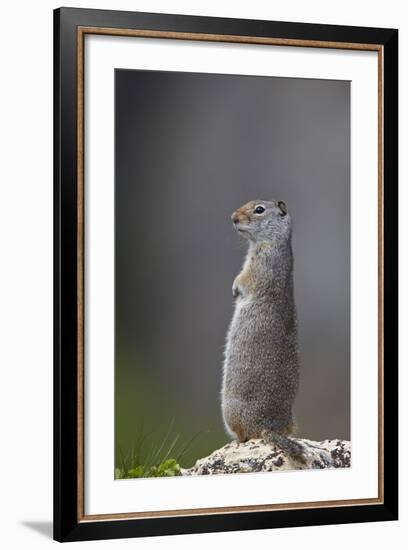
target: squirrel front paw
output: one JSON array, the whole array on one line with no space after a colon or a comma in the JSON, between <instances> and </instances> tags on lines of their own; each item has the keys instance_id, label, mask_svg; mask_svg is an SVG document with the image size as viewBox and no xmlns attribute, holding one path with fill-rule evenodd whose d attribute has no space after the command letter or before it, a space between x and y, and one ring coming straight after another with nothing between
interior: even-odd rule
<instances>
[{"instance_id":1,"label":"squirrel front paw","mask_svg":"<svg viewBox=\"0 0 408 550\"><path fill-rule=\"evenodd\" d=\"M232 295L235 300L240 294L240 291L238 287L239 286L233 285L232 290Z\"/></svg>"}]
</instances>

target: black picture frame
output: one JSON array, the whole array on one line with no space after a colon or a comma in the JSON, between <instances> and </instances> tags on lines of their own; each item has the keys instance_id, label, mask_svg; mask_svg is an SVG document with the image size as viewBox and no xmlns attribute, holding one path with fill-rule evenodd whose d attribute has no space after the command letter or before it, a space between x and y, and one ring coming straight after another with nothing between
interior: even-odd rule
<instances>
[{"instance_id":1,"label":"black picture frame","mask_svg":"<svg viewBox=\"0 0 408 550\"><path fill-rule=\"evenodd\" d=\"M61 8L54 11L54 538L58 541L67 541L193 533L394 520L398 518L398 415L397 410L398 368L398 233L398 30L391 29L264 21L68 8ZM164 32L277 39L332 43L379 45L383 54L382 105L383 126L382 141L383 205L383 266L382 281L383 311L383 399L382 403L383 451L383 491L381 502L364 504L264 511L233 512L110 520L82 520L80 512L79 488L83 480L79 475L80 455L78 451L78 390L82 382L77 371L79 349L78 302L81 298L81 290L78 286L79 241L78 236L78 161L78 128L77 123L78 101L78 31L80 27L147 30Z\"/></svg>"}]
</instances>

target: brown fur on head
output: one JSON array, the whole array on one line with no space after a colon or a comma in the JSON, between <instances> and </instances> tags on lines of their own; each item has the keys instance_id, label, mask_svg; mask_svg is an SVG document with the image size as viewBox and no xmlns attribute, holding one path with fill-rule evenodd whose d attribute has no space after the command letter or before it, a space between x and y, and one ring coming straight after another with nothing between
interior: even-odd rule
<instances>
[{"instance_id":1,"label":"brown fur on head","mask_svg":"<svg viewBox=\"0 0 408 550\"><path fill-rule=\"evenodd\" d=\"M291 218L287 210L286 204L282 201L274 201L254 200L247 203L235 210L231 217L236 230L245 237L255 241L260 241L275 240L277 236L281 237L290 236L291 224Z\"/></svg>"}]
</instances>

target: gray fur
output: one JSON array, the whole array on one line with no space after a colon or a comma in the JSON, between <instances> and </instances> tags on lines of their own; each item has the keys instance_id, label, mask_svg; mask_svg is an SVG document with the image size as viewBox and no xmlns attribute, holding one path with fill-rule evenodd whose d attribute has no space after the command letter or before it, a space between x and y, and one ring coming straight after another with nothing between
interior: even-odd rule
<instances>
[{"instance_id":1,"label":"gray fur","mask_svg":"<svg viewBox=\"0 0 408 550\"><path fill-rule=\"evenodd\" d=\"M294 421L292 409L298 387L299 375L299 362L296 311L293 286L292 221L283 202L258 200L249 202L233 213L232 218L237 231L249 241L248 253L241 272L236 278L233 285L235 304L234 314L227 334L224 356L222 391L222 410L224 423L230 435L242 442L254 438L264 438L287 447L296 454L295 442L283 436L294 431ZM259 204L266 209L261 215L253 212Z\"/></svg>"}]
</instances>

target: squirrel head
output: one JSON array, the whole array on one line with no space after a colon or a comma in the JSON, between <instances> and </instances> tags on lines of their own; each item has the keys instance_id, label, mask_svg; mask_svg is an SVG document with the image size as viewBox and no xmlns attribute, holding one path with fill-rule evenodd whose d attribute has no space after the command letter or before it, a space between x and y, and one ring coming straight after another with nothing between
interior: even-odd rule
<instances>
[{"instance_id":1,"label":"squirrel head","mask_svg":"<svg viewBox=\"0 0 408 550\"><path fill-rule=\"evenodd\" d=\"M290 239L292 223L286 205L283 201L274 201L254 200L243 205L234 212L231 217L234 226L238 233L244 237L254 242L285 240Z\"/></svg>"}]
</instances>

